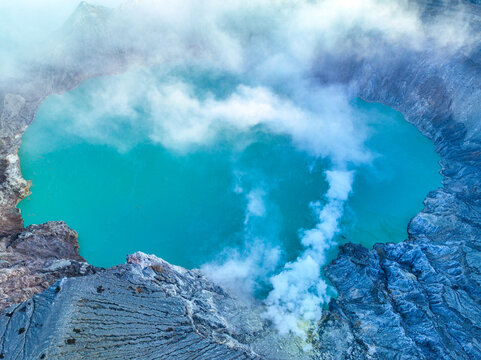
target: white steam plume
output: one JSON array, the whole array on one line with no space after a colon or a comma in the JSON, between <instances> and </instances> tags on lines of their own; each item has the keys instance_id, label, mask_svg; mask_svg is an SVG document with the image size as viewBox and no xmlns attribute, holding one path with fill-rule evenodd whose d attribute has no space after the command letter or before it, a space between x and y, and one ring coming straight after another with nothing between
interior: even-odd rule
<instances>
[{"instance_id":1,"label":"white steam plume","mask_svg":"<svg viewBox=\"0 0 481 360\"><path fill-rule=\"evenodd\" d=\"M250 222L252 222L257 218L263 218L268 215L265 202L266 193L264 189L260 188L254 188L246 194L247 203L244 223L245 229L245 243L242 250L229 248L225 250L221 257L220 261L204 264L202 267L203 272L212 280L230 291L240 298L247 300L251 300L257 290L260 290L269 278L278 267L281 259L281 250L279 247L270 245L268 240L254 235L254 239L250 237ZM239 193L245 192L238 184L235 190Z\"/></svg>"},{"instance_id":2,"label":"white steam plume","mask_svg":"<svg viewBox=\"0 0 481 360\"><path fill-rule=\"evenodd\" d=\"M267 308L265 316L272 321L281 333L293 332L300 336L305 336L305 328L303 322L313 322L319 320L322 312L322 305L329 301L326 282L321 278L321 270L326 261L326 251L333 246L333 237L339 230L339 223L342 217L344 204L351 192L353 180L353 171L333 170L325 172L329 185L329 189L326 195L327 204L318 211L318 223L315 228L304 231L301 238L305 251L294 261L286 264L281 272L270 279L273 287L266 300Z\"/></svg>"},{"instance_id":3,"label":"white steam plume","mask_svg":"<svg viewBox=\"0 0 481 360\"><path fill-rule=\"evenodd\" d=\"M102 45L115 51L132 53L133 57L142 56L150 62L169 66L186 65L242 73L248 71L255 77L263 81L273 80L272 76L303 74L310 68L318 55L324 53L333 53L360 58L368 56L378 56L383 43L405 48L419 50L426 47L443 49L442 57L463 47L466 52L479 42L479 38L469 27L465 6L459 4L458 11L427 25L420 20L420 11L412 2L404 0L393 1L371 0L299 0L295 1L277 0L233 0L229 1L211 0L200 2L193 0L142 0L132 1L110 0L91 0L90 3L116 8L103 28L104 34L93 28L94 34L87 34L89 29L82 28L78 30L83 40L78 44L71 37L63 47L66 54L80 47L89 47L94 38L104 38ZM80 2L79 0L3 0L0 4L0 59L2 67L2 76L8 76L10 72L5 65L17 67L19 60L28 60L40 63L49 63L53 60L49 44L54 38L52 33L65 21ZM44 53L32 50L42 47L46 49ZM61 60L65 57L60 53L56 60Z\"/></svg>"}]
</instances>

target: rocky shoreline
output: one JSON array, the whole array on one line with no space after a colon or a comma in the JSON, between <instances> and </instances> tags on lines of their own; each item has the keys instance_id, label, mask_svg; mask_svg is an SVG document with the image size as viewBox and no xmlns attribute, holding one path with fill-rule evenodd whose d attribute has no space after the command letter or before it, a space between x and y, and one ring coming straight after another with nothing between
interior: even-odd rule
<instances>
[{"instance_id":1,"label":"rocky shoreline","mask_svg":"<svg viewBox=\"0 0 481 360\"><path fill-rule=\"evenodd\" d=\"M93 48L54 57L51 66L33 69L25 78L4 82L0 87L0 280L0 307L4 311L0 318L0 358L10 359L157 358L182 359L310 358L329 359L481 359L481 135L481 76L480 49L442 59L431 49L406 54L395 48L387 49L382 61L373 56L354 61L341 58L321 58L317 77L324 83L354 84L352 93L368 101L379 102L398 110L426 136L431 139L442 160L443 188L430 192L425 201L425 208L408 225L409 239L399 244L378 244L371 250L350 243L342 247L339 257L326 268L326 274L338 291L338 298L330 303L313 337L314 353L301 352L293 339L278 340L259 315L259 309L238 302L195 270L189 271L141 253L131 255L126 264L105 270L92 267L79 256L75 232L59 221L25 228L16 205L28 192L28 183L21 177L17 155L23 131L33 121L38 106L50 94L68 91L87 78L115 73L149 60L131 56L125 49L109 49L99 41L93 43ZM426 2L425 22L433 16L449 16L450 8L438 1ZM92 26L91 15L100 10L83 3L77 12L78 26ZM481 7L473 2L467 6L474 29L480 29ZM64 41L81 43L83 35L76 32Z\"/></svg>"}]
</instances>

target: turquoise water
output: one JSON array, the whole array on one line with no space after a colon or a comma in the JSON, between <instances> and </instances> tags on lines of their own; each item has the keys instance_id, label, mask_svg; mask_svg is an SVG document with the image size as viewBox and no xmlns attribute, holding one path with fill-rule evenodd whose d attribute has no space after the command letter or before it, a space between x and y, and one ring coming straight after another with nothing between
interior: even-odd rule
<instances>
[{"instance_id":1,"label":"turquoise water","mask_svg":"<svg viewBox=\"0 0 481 360\"><path fill-rule=\"evenodd\" d=\"M66 94L50 96L41 106L35 121L25 132L20 153L23 177L32 180L31 195L19 204L26 225L53 220L63 220L79 233L80 252L91 264L105 267L124 262L127 254L138 250L158 255L170 262L190 268L199 266L213 259L226 248L241 248L244 242L257 238L272 245L281 245L288 261L300 254L298 231L315 226L316 220L309 203L322 198L328 187L323 173L329 166L329 161L316 159L294 147L288 137L270 134L260 126L243 133L232 132L214 144L197 147L195 151L179 153L147 140L144 133L148 130L141 120L149 110L147 104L140 103L135 112L127 115L125 121L117 119L116 128L106 127L104 131L113 132L123 146L108 145L76 135L69 125L69 119L74 114L91 112L88 95L100 80L95 79ZM405 240L407 223L423 206L422 202L428 192L440 186L439 158L433 150L432 144L398 113L387 107L358 100L353 105L357 115L367 122L370 136L366 144L376 156L373 162L358 169L353 193L347 205L338 242L350 241L370 246L377 242L396 242ZM251 193L261 194L265 207L263 215L246 222L248 199ZM132 116L140 118L136 125L126 119Z\"/></svg>"}]
</instances>

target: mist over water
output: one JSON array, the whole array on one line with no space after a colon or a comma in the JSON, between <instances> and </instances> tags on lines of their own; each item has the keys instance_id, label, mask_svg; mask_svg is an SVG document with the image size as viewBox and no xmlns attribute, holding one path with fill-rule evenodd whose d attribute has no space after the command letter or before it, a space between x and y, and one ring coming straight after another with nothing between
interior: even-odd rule
<instances>
[{"instance_id":1,"label":"mist over water","mask_svg":"<svg viewBox=\"0 0 481 360\"><path fill-rule=\"evenodd\" d=\"M110 266L124 261L125 254L138 250L153 253L181 266L202 268L209 277L247 299L260 297L266 305L265 315L281 333L292 332L305 337L305 328L320 318L321 310L333 294L322 274L322 269L336 254L338 244L349 241L371 246L374 242L403 241L409 219L421 209L425 195L440 185L439 168L431 144L393 110L356 99L357 81L334 85L321 83L317 75L339 70L326 68L326 59L383 60L385 49L400 49L407 54L429 48L444 57L460 49L467 54L478 41L464 24L462 5L456 15L429 25L420 20L421 10L410 1L352 0L258 1L180 0L175 2L143 0L95 0L96 5L116 6L115 10L100 10L72 0L48 0L43 7L33 0L5 0L0 7L9 19L0 25L0 58L5 77L19 75L27 64L70 67L68 54L128 54L132 71L119 76L89 80L68 94L50 96L39 109L35 123L25 131L21 152L23 177L33 180L32 195L20 204L26 224L62 219L79 232L81 252L93 265ZM143 69L138 63L156 65Z\"/></svg>"},{"instance_id":2,"label":"mist over water","mask_svg":"<svg viewBox=\"0 0 481 360\"><path fill-rule=\"evenodd\" d=\"M160 256L171 262L188 268L201 267L209 277L246 299L253 297L264 299L267 305L266 317L272 320L281 332L293 331L303 337L302 323L317 320L322 307L334 293L323 278L322 267L335 256L338 243L350 241L370 246L375 242L400 241L406 238L406 224L421 208L426 193L440 185L438 158L429 142L399 114L384 106L346 99L336 91L317 93L319 104L307 105L277 91L241 88L236 77L191 74L193 81L188 83L183 76L166 80L162 71L139 72L90 80L67 94L50 96L40 107L36 120L25 132L20 153L23 177L33 180L32 195L19 204L26 224L63 219L79 233L80 252L93 265L108 267L123 262L126 254L139 250ZM316 106L315 120L310 119L310 106Z\"/></svg>"}]
</instances>

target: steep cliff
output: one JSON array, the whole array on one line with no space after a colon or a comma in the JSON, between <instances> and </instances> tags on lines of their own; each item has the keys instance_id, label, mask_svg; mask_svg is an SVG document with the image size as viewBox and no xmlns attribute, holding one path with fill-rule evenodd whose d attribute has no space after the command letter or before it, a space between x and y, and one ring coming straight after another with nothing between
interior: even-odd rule
<instances>
[{"instance_id":1,"label":"steep cliff","mask_svg":"<svg viewBox=\"0 0 481 360\"><path fill-rule=\"evenodd\" d=\"M481 69L478 63L478 49L471 47L465 55L447 56L440 61L439 54L426 50L400 57L395 48L381 61L365 61L345 70L343 79L329 79L335 81L356 80L359 95L369 101L381 102L398 110L425 135L433 141L436 150L442 157L443 188L430 193L425 200L425 209L410 222L408 228L409 239L399 244L379 244L370 250L350 244L343 247L338 259L326 268L327 274L339 292L339 298L332 302L320 329L320 349L332 346L333 341L339 341L336 348L339 352L327 358L469 359L481 358L480 327L481 320L480 275L480 179L481 157L479 118L480 113ZM470 15L475 29L479 30L480 7L472 6ZM436 8L438 14L450 16L440 5L432 3L429 9Z\"/></svg>"}]
</instances>

